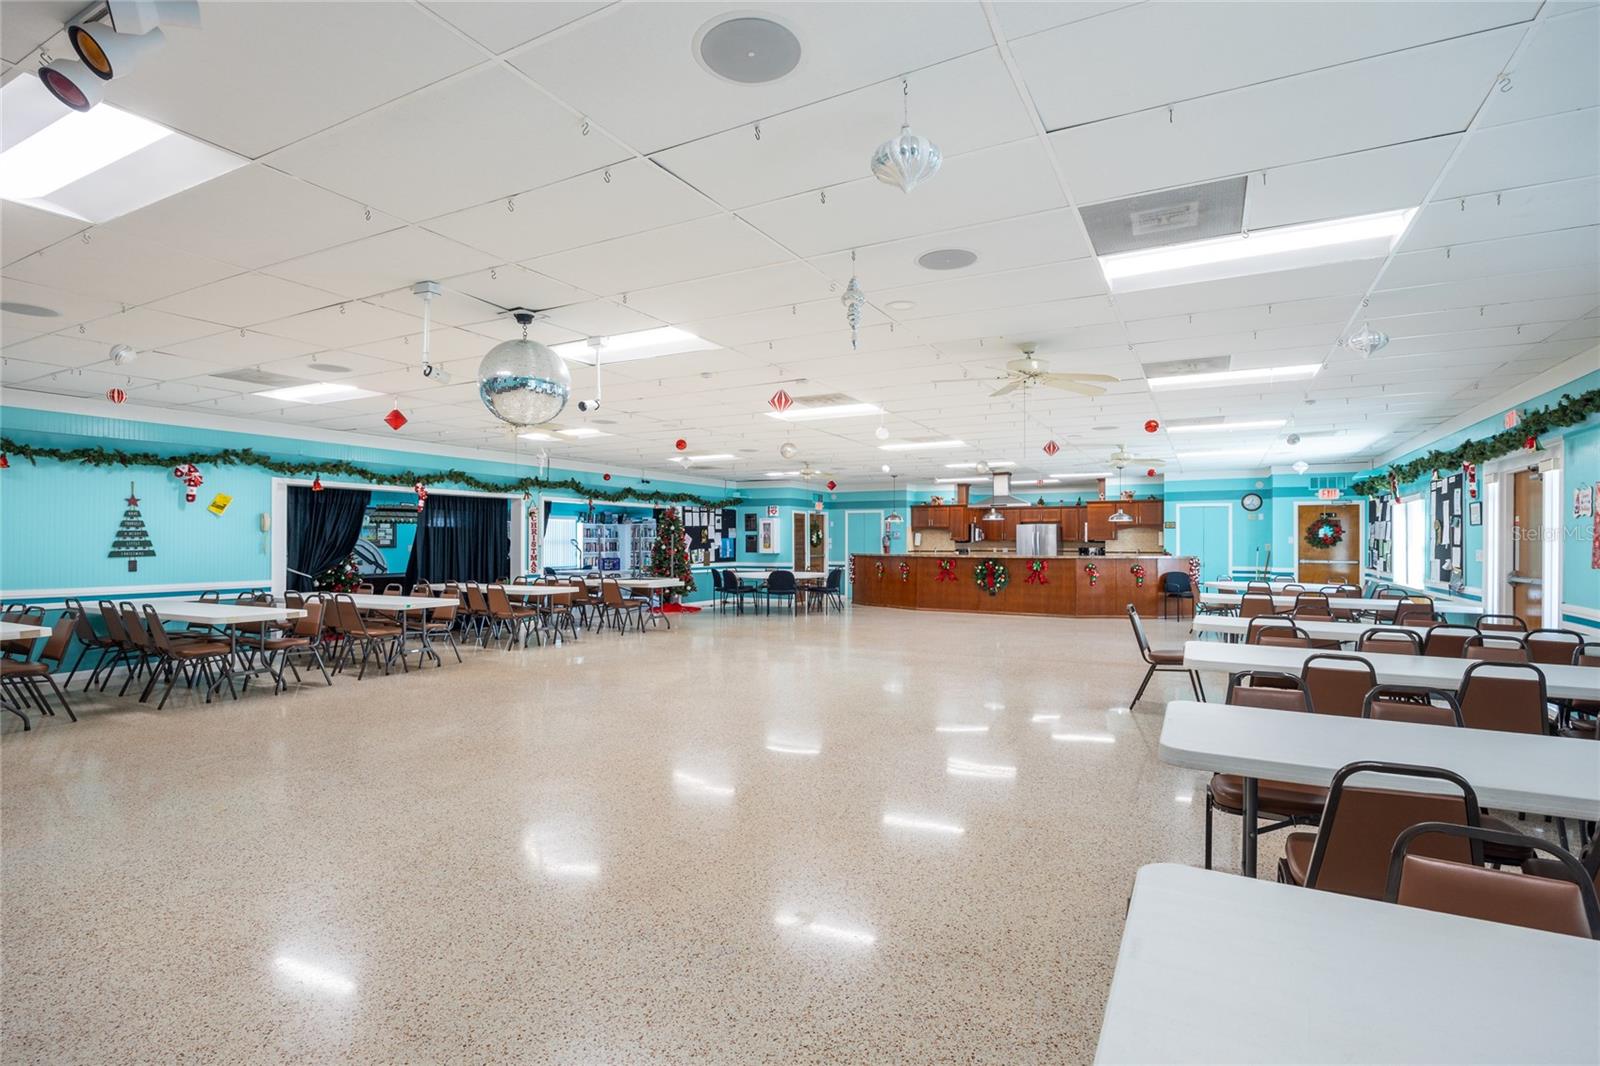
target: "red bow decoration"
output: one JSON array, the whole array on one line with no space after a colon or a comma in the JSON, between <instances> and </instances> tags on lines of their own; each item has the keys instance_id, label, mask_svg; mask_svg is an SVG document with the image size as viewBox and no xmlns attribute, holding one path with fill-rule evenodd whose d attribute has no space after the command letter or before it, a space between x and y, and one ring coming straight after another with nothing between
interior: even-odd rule
<instances>
[{"instance_id":1,"label":"red bow decoration","mask_svg":"<svg viewBox=\"0 0 1600 1066\"><path fill-rule=\"evenodd\" d=\"M1039 559L1029 561L1028 573L1024 583L1048 584L1047 571L1047 561Z\"/></svg>"},{"instance_id":2,"label":"red bow decoration","mask_svg":"<svg viewBox=\"0 0 1600 1066\"><path fill-rule=\"evenodd\" d=\"M1524 442L1524 448L1528 450L1535 450L1538 446L1537 436L1529 435Z\"/></svg>"},{"instance_id":3,"label":"red bow decoration","mask_svg":"<svg viewBox=\"0 0 1600 1066\"><path fill-rule=\"evenodd\" d=\"M189 503L195 502L197 498L197 490L203 483L203 478L197 466L191 463L176 465L173 470L173 476L183 482L185 486L185 501Z\"/></svg>"},{"instance_id":4,"label":"red bow decoration","mask_svg":"<svg viewBox=\"0 0 1600 1066\"><path fill-rule=\"evenodd\" d=\"M416 510L419 512L423 511L428 495L427 491L423 483L419 481L415 483L414 490L417 496Z\"/></svg>"},{"instance_id":5,"label":"red bow decoration","mask_svg":"<svg viewBox=\"0 0 1600 1066\"><path fill-rule=\"evenodd\" d=\"M955 581L956 577L954 571L954 560L948 559L943 559L938 561L936 581Z\"/></svg>"}]
</instances>

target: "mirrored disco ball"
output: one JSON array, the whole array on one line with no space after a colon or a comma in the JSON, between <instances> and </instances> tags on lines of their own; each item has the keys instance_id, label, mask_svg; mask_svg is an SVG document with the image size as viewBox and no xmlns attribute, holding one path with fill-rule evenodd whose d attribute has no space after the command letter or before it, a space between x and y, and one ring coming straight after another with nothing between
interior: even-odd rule
<instances>
[{"instance_id":1,"label":"mirrored disco ball","mask_svg":"<svg viewBox=\"0 0 1600 1066\"><path fill-rule=\"evenodd\" d=\"M571 392L571 376L565 362L548 347L525 338L500 343L485 355L478 369L480 396L485 407L499 419L517 426L528 426L547 422L557 417L564 408Z\"/></svg>"}]
</instances>

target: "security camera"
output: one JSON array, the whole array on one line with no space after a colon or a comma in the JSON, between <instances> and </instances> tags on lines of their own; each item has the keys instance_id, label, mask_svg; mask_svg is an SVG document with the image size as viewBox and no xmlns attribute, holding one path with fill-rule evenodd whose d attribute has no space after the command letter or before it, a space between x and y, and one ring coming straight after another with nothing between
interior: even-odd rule
<instances>
[{"instance_id":1,"label":"security camera","mask_svg":"<svg viewBox=\"0 0 1600 1066\"><path fill-rule=\"evenodd\" d=\"M580 400L577 405L580 412L591 412L600 410L600 400L597 398L590 400Z\"/></svg>"},{"instance_id":2,"label":"security camera","mask_svg":"<svg viewBox=\"0 0 1600 1066\"><path fill-rule=\"evenodd\" d=\"M134 362L139 354L132 346L118 343L112 346L109 352L109 357L113 364L120 366Z\"/></svg>"},{"instance_id":3,"label":"security camera","mask_svg":"<svg viewBox=\"0 0 1600 1066\"><path fill-rule=\"evenodd\" d=\"M422 368L423 376L430 381L441 384L449 384L453 377L445 371L443 367L428 363L423 363Z\"/></svg>"}]
</instances>

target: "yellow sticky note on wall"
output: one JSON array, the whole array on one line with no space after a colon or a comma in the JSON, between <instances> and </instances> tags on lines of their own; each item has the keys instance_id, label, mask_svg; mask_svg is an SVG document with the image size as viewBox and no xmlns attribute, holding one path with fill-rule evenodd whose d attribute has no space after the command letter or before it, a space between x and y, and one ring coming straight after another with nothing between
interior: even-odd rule
<instances>
[{"instance_id":1,"label":"yellow sticky note on wall","mask_svg":"<svg viewBox=\"0 0 1600 1066\"><path fill-rule=\"evenodd\" d=\"M228 495L218 493L214 499L208 507L208 511L214 515L221 516L232 501L232 497Z\"/></svg>"}]
</instances>

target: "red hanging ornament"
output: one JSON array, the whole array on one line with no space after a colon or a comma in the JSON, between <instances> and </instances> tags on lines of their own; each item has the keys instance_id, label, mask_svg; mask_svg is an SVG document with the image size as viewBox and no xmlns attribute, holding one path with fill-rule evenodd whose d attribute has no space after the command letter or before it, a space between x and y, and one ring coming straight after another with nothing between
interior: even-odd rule
<instances>
[{"instance_id":1,"label":"red hanging ornament","mask_svg":"<svg viewBox=\"0 0 1600 1066\"><path fill-rule=\"evenodd\" d=\"M780 414L787 411L793 405L793 399L785 390L780 389L769 398L769 404L774 410Z\"/></svg>"},{"instance_id":2,"label":"red hanging ornament","mask_svg":"<svg viewBox=\"0 0 1600 1066\"><path fill-rule=\"evenodd\" d=\"M680 438L675 441L675 449L679 451L685 451L688 445L686 440Z\"/></svg>"},{"instance_id":3,"label":"red hanging ornament","mask_svg":"<svg viewBox=\"0 0 1600 1066\"><path fill-rule=\"evenodd\" d=\"M1153 468L1148 468L1145 476L1148 478L1154 478L1156 475L1156 470Z\"/></svg>"},{"instance_id":4,"label":"red hanging ornament","mask_svg":"<svg viewBox=\"0 0 1600 1066\"><path fill-rule=\"evenodd\" d=\"M320 480L320 475L315 475L310 488L312 492L320 492L324 491L324 487Z\"/></svg>"},{"instance_id":5,"label":"red hanging ornament","mask_svg":"<svg viewBox=\"0 0 1600 1066\"><path fill-rule=\"evenodd\" d=\"M1469 492L1469 498L1474 499L1477 497L1477 485L1476 464L1469 462L1464 462L1462 468Z\"/></svg>"},{"instance_id":6,"label":"red hanging ornament","mask_svg":"<svg viewBox=\"0 0 1600 1066\"><path fill-rule=\"evenodd\" d=\"M383 421L394 431L399 431L410 420L397 408L392 408L384 417Z\"/></svg>"},{"instance_id":7,"label":"red hanging ornament","mask_svg":"<svg viewBox=\"0 0 1600 1066\"><path fill-rule=\"evenodd\" d=\"M4 454L0 454L0 469L10 469L10 464L8 456Z\"/></svg>"},{"instance_id":8,"label":"red hanging ornament","mask_svg":"<svg viewBox=\"0 0 1600 1066\"><path fill-rule=\"evenodd\" d=\"M416 509L419 513L423 511L428 495L425 485L419 481L414 484L414 491L417 497Z\"/></svg>"},{"instance_id":9,"label":"red hanging ornament","mask_svg":"<svg viewBox=\"0 0 1600 1066\"><path fill-rule=\"evenodd\" d=\"M1048 440L1042 447L1043 452L1048 456L1054 456L1059 452L1060 446L1053 440Z\"/></svg>"},{"instance_id":10,"label":"red hanging ornament","mask_svg":"<svg viewBox=\"0 0 1600 1066\"><path fill-rule=\"evenodd\" d=\"M1154 433L1158 431L1160 427L1159 421L1155 419L1149 419L1144 424L1144 428L1147 433Z\"/></svg>"},{"instance_id":11,"label":"red hanging ornament","mask_svg":"<svg viewBox=\"0 0 1600 1066\"><path fill-rule=\"evenodd\" d=\"M603 481L609 481L612 479L612 475L608 472L603 474Z\"/></svg>"},{"instance_id":12,"label":"red hanging ornament","mask_svg":"<svg viewBox=\"0 0 1600 1066\"><path fill-rule=\"evenodd\" d=\"M831 491L836 489L837 485L835 481L831 480L826 483L826 487Z\"/></svg>"},{"instance_id":13,"label":"red hanging ornament","mask_svg":"<svg viewBox=\"0 0 1600 1066\"><path fill-rule=\"evenodd\" d=\"M1533 435L1529 435L1524 442L1524 448L1528 450L1535 450L1538 446L1537 436Z\"/></svg>"},{"instance_id":14,"label":"red hanging ornament","mask_svg":"<svg viewBox=\"0 0 1600 1066\"><path fill-rule=\"evenodd\" d=\"M126 393L123 389L116 387L112 387L107 390L105 395L107 400L115 405L122 405L127 399Z\"/></svg>"}]
</instances>

